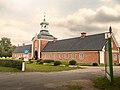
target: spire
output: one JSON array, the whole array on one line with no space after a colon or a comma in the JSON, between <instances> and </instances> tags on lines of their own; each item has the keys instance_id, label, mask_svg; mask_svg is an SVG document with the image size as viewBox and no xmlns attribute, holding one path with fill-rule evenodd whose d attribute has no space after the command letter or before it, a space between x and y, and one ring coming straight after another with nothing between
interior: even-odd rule
<instances>
[{"instance_id":1,"label":"spire","mask_svg":"<svg viewBox=\"0 0 120 90\"><path fill-rule=\"evenodd\" d=\"M110 35L112 33L112 29L110 25L109 29Z\"/></svg>"},{"instance_id":2,"label":"spire","mask_svg":"<svg viewBox=\"0 0 120 90\"><path fill-rule=\"evenodd\" d=\"M45 22L46 21L45 18L46 16L45 15L46 13L44 11L44 17L43 21Z\"/></svg>"},{"instance_id":3,"label":"spire","mask_svg":"<svg viewBox=\"0 0 120 90\"><path fill-rule=\"evenodd\" d=\"M47 30L48 28L49 23L47 22L46 21L46 16L44 11L44 17L43 22L40 23L41 27L41 30Z\"/></svg>"}]
</instances>

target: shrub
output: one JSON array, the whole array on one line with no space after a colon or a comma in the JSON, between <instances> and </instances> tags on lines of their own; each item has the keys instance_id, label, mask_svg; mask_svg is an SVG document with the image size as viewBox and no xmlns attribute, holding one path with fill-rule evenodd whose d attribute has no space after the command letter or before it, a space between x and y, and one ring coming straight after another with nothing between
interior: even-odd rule
<instances>
[{"instance_id":1,"label":"shrub","mask_svg":"<svg viewBox=\"0 0 120 90\"><path fill-rule=\"evenodd\" d=\"M44 63L49 63L54 62L54 60L44 60Z\"/></svg>"},{"instance_id":2,"label":"shrub","mask_svg":"<svg viewBox=\"0 0 120 90\"><path fill-rule=\"evenodd\" d=\"M38 60L36 62L38 63L42 60Z\"/></svg>"},{"instance_id":3,"label":"shrub","mask_svg":"<svg viewBox=\"0 0 120 90\"><path fill-rule=\"evenodd\" d=\"M39 63L38 61L38 64L43 64L44 62L42 59Z\"/></svg>"},{"instance_id":4,"label":"shrub","mask_svg":"<svg viewBox=\"0 0 120 90\"><path fill-rule=\"evenodd\" d=\"M98 63L93 63L92 66L98 66Z\"/></svg>"},{"instance_id":5,"label":"shrub","mask_svg":"<svg viewBox=\"0 0 120 90\"><path fill-rule=\"evenodd\" d=\"M33 63L34 62L30 59L29 58L29 63Z\"/></svg>"},{"instance_id":6,"label":"shrub","mask_svg":"<svg viewBox=\"0 0 120 90\"><path fill-rule=\"evenodd\" d=\"M54 64L54 66L57 66L61 64L61 62L59 61L55 61Z\"/></svg>"},{"instance_id":7,"label":"shrub","mask_svg":"<svg viewBox=\"0 0 120 90\"><path fill-rule=\"evenodd\" d=\"M0 66L6 67L10 67L20 69L22 69L22 61L10 60L0 60Z\"/></svg>"},{"instance_id":8,"label":"shrub","mask_svg":"<svg viewBox=\"0 0 120 90\"><path fill-rule=\"evenodd\" d=\"M70 62L69 60L69 65L75 65L77 62L75 60L71 60Z\"/></svg>"}]
</instances>

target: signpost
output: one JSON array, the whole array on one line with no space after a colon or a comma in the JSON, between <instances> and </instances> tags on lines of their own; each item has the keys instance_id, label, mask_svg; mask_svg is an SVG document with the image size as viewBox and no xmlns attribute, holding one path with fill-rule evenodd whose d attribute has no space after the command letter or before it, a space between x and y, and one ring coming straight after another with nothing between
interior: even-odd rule
<instances>
[{"instance_id":1,"label":"signpost","mask_svg":"<svg viewBox=\"0 0 120 90\"><path fill-rule=\"evenodd\" d=\"M106 56L105 69L105 75L108 80L112 83L113 81L113 71L112 58L112 53L111 40L111 32L112 34L111 30L112 32L111 26L109 30L111 31L107 34L107 39L106 37L107 40L105 48L106 48Z\"/></svg>"},{"instance_id":2,"label":"signpost","mask_svg":"<svg viewBox=\"0 0 120 90\"><path fill-rule=\"evenodd\" d=\"M29 57L28 53L29 55L29 51L28 50L24 50L24 59L22 65L22 71L25 71L25 61L28 61Z\"/></svg>"}]
</instances>

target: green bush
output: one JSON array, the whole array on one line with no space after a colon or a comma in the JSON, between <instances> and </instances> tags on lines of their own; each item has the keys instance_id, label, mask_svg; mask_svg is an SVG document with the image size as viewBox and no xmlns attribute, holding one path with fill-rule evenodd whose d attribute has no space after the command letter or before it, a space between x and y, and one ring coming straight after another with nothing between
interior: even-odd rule
<instances>
[{"instance_id":1,"label":"green bush","mask_svg":"<svg viewBox=\"0 0 120 90\"><path fill-rule=\"evenodd\" d=\"M55 61L54 64L54 66L57 66L61 64L61 62L59 61Z\"/></svg>"},{"instance_id":2,"label":"green bush","mask_svg":"<svg viewBox=\"0 0 120 90\"><path fill-rule=\"evenodd\" d=\"M29 61L30 64L33 63L33 62L30 58Z\"/></svg>"},{"instance_id":3,"label":"green bush","mask_svg":"<svg viewBox=\"0 0 120 90\"><path fill-rule=\"evenodd\" d=\"M35 62L39 63L41 60L40 59Z\"/></svg>"},{"instance_id":4,"label":"green bush","mask_svg":"<svg viewBox=\"0 0 120 90\"><path fill-rule=\"evenodd\" d=\"M70 62L69 60L69 65L76 65L77 62L75 60L71 60Z\"/></svg>"},{"instance_id":5,"label":"green bush","mask_svg":"<svg viewBox=\"0 0 120 90\"><path fill-rule=\"evenodd\" d=\"M43 64L44 62L42 59L39 63L38 61L38 64Z\"/></svg>"},{"instance_id":6,"label":"green bush","mask_svg":"<svg viewBox=\"0 0 120 90\"><path fill-rule=\"evenodd\" d=\"M20 69L22 69L22 61L10 60L0 60L0 66L6 67L10 67Z\"/></svg>"},{"instance_id":7,"label":"green bush","mask_svg":"<svg viewBox=\"0 0 120 90\"><path fill-rule=\"evenodd\" d=\"M54 60L44 60L44 63L49 63L54 62Z\"/></svg>"},{"instance_id":8,"label":"green bush","mask_svg":"<svg viewBox=\"0 0 120 90\"><path fill-rule=\"evenodd\" d=\"M98 66L98 63L92 63L92 66Z\"/></svg>"}]
</instances>

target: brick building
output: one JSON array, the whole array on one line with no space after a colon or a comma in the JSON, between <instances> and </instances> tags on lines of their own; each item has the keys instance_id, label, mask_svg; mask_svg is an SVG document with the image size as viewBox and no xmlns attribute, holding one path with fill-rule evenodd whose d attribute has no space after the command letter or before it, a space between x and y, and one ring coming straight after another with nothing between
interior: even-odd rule
<instances>
[{"instance_id":1,"label":"brick building","mask_svg":"<svg viewBox=\"0 0 120 90\"><path fill-rule=\"evenodd\" d=\"M66 39L60 40L59 40L49 33L48 28L49 23L47 21L46 23L45 17L42 23L40 23L41 27L41 29L39 33L35 35L32 39L32 44L28 45L18 46L12 54L12 57L15 58L19 58L24 57L24 50L29 50L29 58L34 59L41 59L46 60L44 59L65 61L76 60L77 62L84 63L91 63L95 62L100 63L104 63L105 61L106 53L105 55L106 50L105 49L105 45L107 41L105 38L106 36L109 32L102 33L98 34L90 35L86 35L86 33L85 32L81 33L81 36L73 38ZM113 62L116 63L120 63L119 58L119 51L118 44L113 33L112 34L112 48Z\"/></svg>"}]
</instances>

